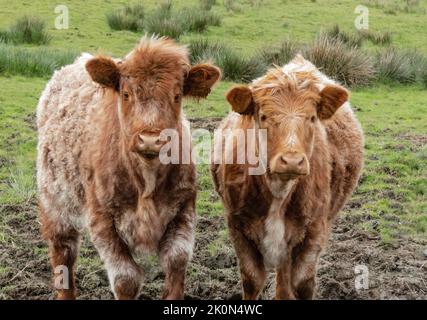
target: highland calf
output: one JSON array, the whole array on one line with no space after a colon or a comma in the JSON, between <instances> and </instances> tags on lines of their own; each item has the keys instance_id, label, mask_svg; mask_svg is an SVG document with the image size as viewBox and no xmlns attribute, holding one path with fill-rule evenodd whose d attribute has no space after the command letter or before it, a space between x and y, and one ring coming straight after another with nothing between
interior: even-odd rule
<instances>
[{"instance_id":1,"label":"highland calf","mask_svg":"<svg viewBox=\"0 0 427 320\"><path fill-rule=\"evenodd\" d=\"M69 286L58 287L58 299L76 299L76 292L73 273L78 252L80 233L87 225L92 240L105 265L113 293L117 299L138 299L143 279L143 272L132 256L147 253L158 253L165 275L164 299L182 299L184 295L184 281L186 266L191 256L194 238L196 186L194 164L163 165L159 160L160 149L166 142L159 136L163 129L176 129L180 136L189 134L189 125L182 112L181 99L187 96L199 98L206 97L221 75L219 69L206 63L190 67L187 49L168 39L144 37L136 48L122 60L114 60L103 56L93 57L87 54L82 55L75 63L56 72L44 91L38 105L37 118L39 136L37 164L37 176L40 201L40 215L43 236L48 241L51 263L54 270L59 266L68 268L69 274Z\"/></svg>"},{"instance_id":2,"label":"highland calf","mask_svg":"<svg viewBox=\"0 0 427 320\"><path fill-rule=\"evenodd\" d=\"M258 141L267 145L265 163L266 173L261 175L249 175L250 164L214 164L212 170L215 184L225 206L230 234L239 261L244 299L256 299L263 287L267 270L276 270L276 299L310 299L314 297L316 269L319 256L326 244L334 218L343 207L357 185L363 165L363 134L348 102L348 91L325 76L301 56L297 57L283 68L273 68L264 76L254 81L248 86L237 86L228 93L227 98L233 110L224 120L220 129L245 129L266 130L266 139ZM231 149L236 148L232 138L224 141Z\"/></svg>"}]
</instances>

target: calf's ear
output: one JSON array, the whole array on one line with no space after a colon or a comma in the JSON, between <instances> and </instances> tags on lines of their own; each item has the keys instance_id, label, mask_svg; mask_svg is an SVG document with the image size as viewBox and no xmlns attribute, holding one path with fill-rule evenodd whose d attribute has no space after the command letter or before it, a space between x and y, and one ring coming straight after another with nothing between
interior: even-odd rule
<instances>
[{"instance_id":1,"label":"calf's ear","mask_svg":"<svg viewBox=\"0 0 427 320\"><path fill-rule=\"evenodd\" d=\"M98 83L106 87L112 88L119 91L120 79L120 73L119 69L117 65L111 58L99 56L89 60L86 64L86 69L93 81Z\"/></svg>"},{"instance_id":2,"label":"calf's ear","mask_svg":"<svg viewBox=\"0 0 427 320\"><path fill-rule=\"evenodd\" d=\"M198 64L190 69L185 80L184 85L184 95L193 97L198 98L206 98L211 91L211 89L214 85L221 77L221 73L220 69L215 66L208 64Z\"/></svg>"},{"instance_id":3,"label":"calf's ear","mask_svg":"<svg viewBox=\"0 0 427 320\"><path fill-rule=\"evenodd\" d=\"M247 86L238 86L233 88L228 92L226 97L231 106L233 111L239 113L243 115L252 115L255 109L254 106L255 106L251 89Z\"/></svg>"},{"instance_id":4,"label":"calf's ear","mask_svg":"<svg viewBox=\"0 0 427 320\"><path fill-rule=\"evenodd\" d=\"M328 119L333 116L337 109L343 105L344 103L348 101L349 96L349 92L344 88L339 86L333 85L328 85L322 90L320 94L321 98L317 108L318 114L319 119L323 120Z\"/></svg>"}]
</instances>

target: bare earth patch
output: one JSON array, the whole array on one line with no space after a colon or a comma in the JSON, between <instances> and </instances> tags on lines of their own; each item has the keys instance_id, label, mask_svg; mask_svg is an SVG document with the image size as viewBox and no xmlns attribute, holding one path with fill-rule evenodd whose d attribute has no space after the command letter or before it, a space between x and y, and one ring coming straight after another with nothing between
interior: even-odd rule
<instances>
[{"instance_id":1,"label":"bare earth patch","mask_svg":"<svg viewBox=\"0 0 427 320\"><path fill-rule=\"evenodd\" d=\"M427 299L427 261L422 252L425 242L410 240L401 241L393 247L382 245L377 235L366 233L354 227L355 223L350 217L338 219L329 245L321 260L318 276L318 299ZM54 293L50 280L50 268L44 242L39 237L36 208L32 207L25 208L8 208L1 209L0 214L11 214L10 209L20 210L25 213L26 223L15 223L11 220L6 231L15 239L9 245L0 248L0 265L8 271L0 273L0 299L54 299ZM187 291L187 299L240 299L239 276L235 256L230 242L226 240L213 256L208 249L209 244L217 240L220 232L226 227L223 217L200 217L197 229L197 238L194 257L188 269ZM112 299L105 271L100 263L96 251L85 237L77 269L79 299ZM164 276L157 263L144 262L147 282L141 299L159 299ZM356 291L354 283L356 275L354 271L355 265L366 265L369 270L369 290ZM268 299L273 297L274 289L274 275L270 276L262 297ZM93 263L81 263L92 259Z\"/></svg>"}]
</instances>

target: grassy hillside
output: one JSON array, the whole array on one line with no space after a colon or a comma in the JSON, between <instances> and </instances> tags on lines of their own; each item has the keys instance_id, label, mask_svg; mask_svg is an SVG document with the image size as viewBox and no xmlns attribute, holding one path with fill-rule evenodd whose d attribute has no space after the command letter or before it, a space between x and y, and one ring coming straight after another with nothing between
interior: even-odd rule
<instances>
[{"instance_id":1,"label":"grassy hillside","mask_svg":"<svg viewBox=\"0 0 427 320\"><path fill-rule=\"evenodd\" d=\"M244 52L249 52L277 42L286 37L290 37L303 41L310 41L319 30L337 24L345 30L354 31L354 21L357 16L354 12L357 5L366 3L370 10L369 22L371 31L390 31L393 35L393 43L400 48L415 47L427 53L427 44L425 31L427 2L422 0L419 8L413 14L399 11L392 14L387 10L394 9L393 2L404 4L407 1L380 1L388 4L378 6L374 0L357 2L349 0L291 0L218 0L212 10L223 16L223 24L218 27L211 27L205 35L210 39L215 39L229 43ZM36 14L45 20L53 37L51 47L76 49L80 51L95 51L100 50L117 55L126 54L141 34L126 31L114 32L108 27L105 17L107 13L127 3L136 1L82 0L64 0L59 3L68 6L70 14L70 30L55 30L54 25L56 0L28 1L16 1L0 0L0 29L15 23L16 15ZM171 1L178 7L197 5L199 0L178 1ZM159 2L155 0L143 0L147 12L153 11ZM235 2L236 11L227 11L224 2ZM185 42L200 35L192 34L181 39Z\"/></svg>"},{"instance_id":2,"label":"grassy hillside","mask_svg":"<svg viewBox=\"0 0 427 320\"><path fill-rule=\"evenodd\" d=\"M424 244L427 239L427 90L419 85L400 86L396 85L378 85L353 90L351 100L357 115L366 133L366 166L360 186L343 213L344 221L351 221L350 228L364 232L378 240L377 244L383 251L409 239ZM26 260L37 261L43 265L43 275L46 287L48 273L46 247L38 238L35 206L36 196L34 171L36 150L35 107L48 78L3 75L0 71L0 298L22 297L27 290L26 281L37 274L37 264L26 267ZM234 1L234 10L227 10L223 0L218 0L212 10L223 17L221 26L211 27L203 34L186 34L179 41L185 44L192 39L204 37L226 43L244 54L252 55L258 50L287 38L308 42L322 29L337 24L345 31L354 32L355 2L346 0L304 0L288 1L282 0ZM88 0L60 1L70 9L70 30L54 30L54 8L57 2L53 0L33 1L14 1L0 0L0 30L12 25L18 17L26 14L37 15L45 21L52 39L47 47L51 49L109 53L118 56L126 54L143 34L129 31L113 31L108 26L105 14L129 1ZM421 1L420 7L408 12L404 8L405 1L390 1L385 5L378 1L360 1L370 5L370 27L371 31L392 32L392 46L400 48L415 48L427 54L427 1ZM210 242L199 249L206 261L216 261L224 255L235 265L222 218L222 207L214 191L207 166L199 166L199 186L198 213L202 221L219 221ZM230 109L224 98L225 93L234 83L222 82L204 102L185 101L185 111L197 127L213 127ZM79 272L83 274L99 273L101 268L99 260L91 247L82 253ZM198 279L211 266L191 264L190 279ZM81 283L81 287L97 286L99 281L105 286L105 275L93 282ZM156 0L143 1L147 13L155 9ZM196 5L198 1L173 1L177 7ZM11 278L24 267L28 270L18 275L19 285L15 285ZM21 252L19 266L15 266L12 252ZM367 44L368 51L381 50L380 46ZM221 279L213 279L209 285L215 286ZM226 269L235 276L235 269ZM20 47L32 47L35 45L20 45ZM157 294L158 287L151 289ZM86 297L92 297L88 291Z\"/></svg>"}]
</instances>

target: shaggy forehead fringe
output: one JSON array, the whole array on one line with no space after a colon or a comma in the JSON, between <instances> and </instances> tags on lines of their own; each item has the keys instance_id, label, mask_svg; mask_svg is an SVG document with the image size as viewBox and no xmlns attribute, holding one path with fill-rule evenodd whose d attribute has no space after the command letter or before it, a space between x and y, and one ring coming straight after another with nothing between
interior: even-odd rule
<instances>
[{"instance_id":1,"label":"shaggy forehead fringe","mask_svg":"<svg viewBox=\"0 0 427 320\"><path fill-rule=\"evenodd\" d=\"M186 46L180 45L173 40L166 37L149 36L145 35L140 41L136 48L127 55L123 63L131 63L133 70L138 69L138 66L144 67L148 64L155 68L162 68L169 69L180 66L186 71L190 70L189 52Z\"/></svg>"},{"instance_id":2,"label":"shaggy forehead fringe","mask_svg":"<svg viewBox=\"0 0 427 320\"><path fill-rule=\"evenodd\" d=\"M320 80L311 72L305 71L287 71L282 68L276 66L268 71L266 75L254 81L251 85L255 100L259 103L266 103L271 102L275 104L283 104L283 98L287 96L295 101L302 101L310 99L317 101L320 99L318 85Z\"/></svg>"},{"instance_id":3,"label":"shaggy forehead fringe","mask_svg":"<svg viewBox=\"0 0 427 320\"><path fill-rule=\"evenodd\" d=\"M254 92L260 91L264 89L269 91L273 93L280 90L293 91L315 90L319 80L313 73L304 71L286 72L280 67L276 66L268 71L265 76L255 80L251 85Z\"/></svg>"}]
</instances>

